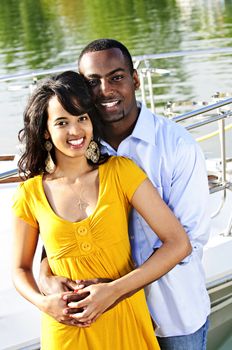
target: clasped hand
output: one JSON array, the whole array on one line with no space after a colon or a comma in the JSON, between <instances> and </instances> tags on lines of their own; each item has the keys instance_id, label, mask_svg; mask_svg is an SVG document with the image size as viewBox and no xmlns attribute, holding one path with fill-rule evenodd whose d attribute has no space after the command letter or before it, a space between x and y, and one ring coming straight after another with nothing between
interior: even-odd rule
<instances>
[{"instance_id":1,"label":"clasped hand","mask_svg":"<svg viewBox=\"0 0 232 350\"><path fill-rule=\"evenodd\" d=\"M93 322L110 306L111 302L114 298L110 298L111 293L107 287L109 282L113 280L99 278L84 280L73 281L65 277L55 276L51 275L40 281L40 289L42 294L44 294L44 305L42 310L54 318L59 322L68 325L82 327L88 327ZM89 288L95 286L98 288ZM96 308L96 310L92 310Z\"/></svg>"},{"instance_id":2,"label":"clasped hand","mask_svg":"<svg viewBox=\"0 0 232 350\"><path fill-rule=\"evenodd\" d=\"M100 283L96 284L93 284L86 287L80 286L82 287L74 292L76 293L69 293L64 295L63 299L67 301L68 308L65 311L71 318L80 323L86 326L93 322L103 313L115 303L117 299L117 296L112 283ZM82 300L76 301L77 298Z\"/></svg>"}]
</instances>

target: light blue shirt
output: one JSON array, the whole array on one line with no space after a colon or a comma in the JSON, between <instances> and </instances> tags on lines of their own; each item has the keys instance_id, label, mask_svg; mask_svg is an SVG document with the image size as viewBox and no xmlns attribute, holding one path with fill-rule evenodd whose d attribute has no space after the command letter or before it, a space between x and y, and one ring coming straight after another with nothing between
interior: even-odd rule
<instances>
[{"instance_id":1,"label":"light blue shirt","mask_svg":"<svg viewBox=\"0 0 232 350\"><path fill-rule=\"evenodd\" d=\"M146 173L164 200L181 222L190 238L193 250L192 254L185 259L168 273L157 281L146 287L145 291L150 312L157 325L156 336L173 336L191 334L200 328L205 322L210 310L210 301L206 290L204 273L201 260L204 246L208 239L210 231L209 197L208 184L204 156L199 146L192 137L182 126L175 123L166 118L154 115L146 107L142 105L138 120L132 134L122 141L116 151L102 140L102 151L111 154L125 156L135 161ZM131 214L130 227L130 237L133 257L137 265L142 264L162 243L139 214L134 209Z\"/></svg>"}]
</instances>

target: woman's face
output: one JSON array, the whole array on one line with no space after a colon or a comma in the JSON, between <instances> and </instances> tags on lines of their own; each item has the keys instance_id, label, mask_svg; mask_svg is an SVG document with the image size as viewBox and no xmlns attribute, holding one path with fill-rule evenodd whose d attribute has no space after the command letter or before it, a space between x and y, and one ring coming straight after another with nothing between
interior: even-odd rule
<instances>
[{"instance_id":1,"label":"woman's face","mask_svg":"<svg viewBox=\"0 0 232 350\"><path fill-rule=\"evenodd\" d=\"M45 137L48 138L50 137L52 141L55 148L55 152L57 161L59 161L60 157L69 157L73 158L80 157L85 157L85 152L90 142L93 135L93 127L90 118L87 113L79 116L74 116L67 112L62 106L56 96L53 96L50 100L48 106L47 132L45 133Z\"/></svg>"}]
</instances>

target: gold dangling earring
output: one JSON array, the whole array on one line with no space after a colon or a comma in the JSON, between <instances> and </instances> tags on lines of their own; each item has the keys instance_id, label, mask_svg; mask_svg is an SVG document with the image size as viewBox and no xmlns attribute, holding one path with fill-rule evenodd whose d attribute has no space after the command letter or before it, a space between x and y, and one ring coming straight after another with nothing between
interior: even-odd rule
<instances>
[{"instance_id":1,"label":"gold dangling earring","mask_svg":"<svg viewBox=\"0 0 232 350\"><path fill-rule=\"evenodd\" d=\"M97 143L93 140L91 140L85 153L87 159L91 160L93 163L97 163L100 157L100 150Z\"/></svg>"},{"instance_id":2,"label":"gold dangling earring","mask_svg":"<svg viewBox=\"0 0 232 350\"><path fill-rule=\"evenodd\" d=\"M47 159L46 157L45 163L46 167L45 165L45 170L50 174L54 172L56 167L55 163L54 163L52 158L50 152L53 146L51 142L47 140L44 145L45 148L48 152Z\"/></svg>"}]
</instances>

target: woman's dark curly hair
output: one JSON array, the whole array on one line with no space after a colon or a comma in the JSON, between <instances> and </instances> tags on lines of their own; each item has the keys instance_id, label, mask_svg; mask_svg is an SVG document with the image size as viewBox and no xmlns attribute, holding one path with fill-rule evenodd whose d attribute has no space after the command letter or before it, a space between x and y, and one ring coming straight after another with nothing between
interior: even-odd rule
<instances>
[{"instance_id":1,"label":"woman's dark curly hair","mask_svg":"<svg viewBox=\"0 0 232 350\"><path fill-rule=\"evenodd\" d=\"M81 75L73 71L67 71L41 81L29 99L24 112L24 128L20 130L18 135L19 141L25 145L24 151L18 163L19 171L23 176L25 178L30 178L41 173L46 172L45 167L45 161L47 156L47 152L44 147L45 141L45 133L47 129L47 125L48 113L47 114L49 100L54 96L56 96L64 109L72 115L78 116L87 112L93 124L93 137L100 147L99 143L101 135L101 124L100 119L93 103L87 87ZM54 148L52 148L51 153L54 163L56 163ZM98 163L104 162L107 156L101 155ZM89 159L88 163L93 164Z\"/></svg>"}]
</instances>

